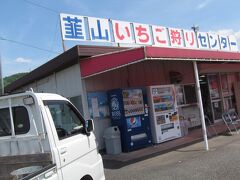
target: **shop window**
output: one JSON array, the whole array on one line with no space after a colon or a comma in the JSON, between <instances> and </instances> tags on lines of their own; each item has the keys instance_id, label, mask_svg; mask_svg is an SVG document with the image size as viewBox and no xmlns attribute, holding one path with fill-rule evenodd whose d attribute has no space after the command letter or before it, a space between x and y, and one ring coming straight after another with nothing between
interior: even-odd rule
<instances>
[{"instance_id":1,"label":"shop window","mask_svg":"<svg viewBox=\"0 0 240 180\"><path fill-rule=\"evenodd\" d=\"M20 107L13 107L12 110L13 120L15 132L16 135L23 134L27 133L30 129L30 125L28 113L26 108L22 106L18 106ZM4 109L0 109L0 136L10 136L11 134L11 121L9 108L2 108Z\"/></svg>"},{"instance_id":2,"label":"shop window","mask_svg":"<svg viewBox=\"0 0 240 180\"><path fill-rule=\"evenodd\" d=\"M234 97L233 96L229 96L229 97L224 98L224 105L225 111L229 110L230 109L235 108L234 103Z\"/></svg>"},{"instance_id":3,"label":"shop window","mask_svg":"<svg viewBox=\"0 0 240 180\"><path fill-rule=\"evenodd\" d=\"M198 102L197 101L195 86L196 85L184 85L184 90L185 94L186 104L190 104Z\"/></svg>"},{"instance_id":4,"label":"shop window","mask_svg":"<svg viewBox=\"0 0 240 180\"><path fill-rule=\"evenodd\" d=\"M236 79L236 74L234 73L230 73L226 74L221 74L221 85L222 89L223 103L224 111L226 111L230 109L235 108L235 103L233 89L233 85L237 78Z\"/></svg>"},{"instance_id":5,"label":"shop window","mask_svg":"<svg viewBox=\"0 0 240 180\"><path fill-rule=\"evenodd\" d=\"M231 73L229 74L228 75L228 79L227 77L228 81L228 84L230 95L233 95L234 93L234 87L233 86L236 81L237 83L237 74L235 73Z\"/></svg>"},{"instance_id":6,"label":"shop window","mask_svg":"<svg viewBox=\"0 0 240 180\"><path fill-rule=\"evenodd\" d=\"M185 104L185 100L184 95L183 86L181 85L175 85L176 93L177 101L177 105L181 105Z\"/></svg>"},{"instance_id":7,"label":"shop window","mask_svg":"<svg viewBox=\"0 0 240 180\"><path fill-rule=\"evenodd\" d=\"M217 100L217 101L212 102L212 106L215 120L217 119L221 119L222 117L222 111L223 113L222 108L222 101L221 100Z\"/></svg>"},{"instance_id":8,"label":"shop window","mask_svg":"<svg viewBox=\"0 0 240 180\"><path fill-rule=\"evenodd\" d=\"M219 85L219 76L215 75L208 75L209 86L210 90L210 95L212 99L216 99L221 97L220 96L219 88L220 90Z\"/></svg>"},{"instance_id":9,"label":"shop window","mask_svg":"<svg viewBox=\"0 0 240 180\"><path fill-rule=\"evenodd\" d=\"M184 85L175 85L176 89L177 100L177 104L180 105L190 104L197 103L197 99L195 87L195 84L186 84Z\"/></svg>"},{"instance_id":10,"label":"shop window","mask_svg":"<svg viewBox=\"0 0 240 180\"><path fill-rule=\"evenodd\" d=\"M229 95L230 91L229 90L229 86L227 74L222 74L221 77L222 91L223 96Z\"/></svg>"}]
</instances>

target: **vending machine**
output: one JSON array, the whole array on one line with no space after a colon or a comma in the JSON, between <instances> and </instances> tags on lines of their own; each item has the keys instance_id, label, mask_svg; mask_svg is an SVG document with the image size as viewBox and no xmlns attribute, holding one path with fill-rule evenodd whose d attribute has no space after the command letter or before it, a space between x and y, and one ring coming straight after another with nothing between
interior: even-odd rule
<instances>
[{"instance_id":1,"label":"vending machine","mask_svg":"<svg viewBox=\"0 0 240 180\"><path fill-rule=\"evenodd\" d=\"M179 118L177 107L176 95L174 85L163 85L159 86L152 86L148 87L148 95L150 115L151 128L152 132L153 140L154 143L159 143L181 137L181 134Z\"/></svg>"},{"instance_id":2,"label":"vending machine","mask_svg":"<svg viewBox=\"0 0 240 180\"><path fill-rule=\"evenodd\" d=\"M150 126L148 110L147 105L147 99L145 89L139 89L116 89L108 91L108 96L110 108L110 114L112 122L112 125L119 127L121 136L122 151L127 152L151 145L152 143L152 139Z\"/></svg>"}]
</instances>

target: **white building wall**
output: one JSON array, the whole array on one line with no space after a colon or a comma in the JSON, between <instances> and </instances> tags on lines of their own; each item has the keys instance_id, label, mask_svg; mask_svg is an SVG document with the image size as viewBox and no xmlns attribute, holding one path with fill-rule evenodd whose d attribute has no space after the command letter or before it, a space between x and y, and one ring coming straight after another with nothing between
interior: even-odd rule
<instances>
[{"instance_id":1,"label":"white building wall","mask_svg":"<svg viewBox=\"0 0 240 180\"><path fill-rule=\"evenodd\" d=\"M42 79L38 80L19 89L17 90L19 91L23 91L30 90L31 88L35 91L33 92L46 93L56 93L61 95L69 99L80 96L81 97L76 100L80 99L83 101L78 104L81 104L83 112L82 113L87 120L89 117L87 102L86 93L84 92L81 77L79 64L77 64L56 73L54 73Z\"/></svg>"},{"instance_id":2,"label":"white building wall","mask_svg":"<svg viewBox=\"0 0 240 180\"><path fill-rule=\"evenodd\" d=\"M80 74L80 69L78 64L56 73L56 92L66 97L72 97L77 96L81 93L82 95L82 86Z\"/></svg>"},{"instance_id":3,"label":"white building wall","mask_svg":"<svg viewBox=\"0 0 240 180\"><path fill-rule=\"evenodd\" d=\"M56 91L55 84L55 80L54 75L51 75L45 78L35 82L35 86L36 86L35 88L37 92L42 92L55 93Z\"/></svg>"}]
</instances>

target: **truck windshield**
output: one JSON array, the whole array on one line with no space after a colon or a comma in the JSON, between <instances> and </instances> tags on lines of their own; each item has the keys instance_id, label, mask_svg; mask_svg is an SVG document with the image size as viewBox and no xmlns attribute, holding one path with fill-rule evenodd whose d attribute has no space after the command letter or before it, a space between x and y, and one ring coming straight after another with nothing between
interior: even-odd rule
<instances>
[{"instance_id":1,"label":"truck windshield","mask_svg":"<svg viewBox=\"0 0 240 180\"><path fill-rule=\"evenodd\" d=\"M67 137L75 135L75 134L84 133L84 120L80 114L73 105L66 101L59 101L53 100L55 101L48 100L46 101L44 101L45 107L46 106L49 108L52 118L54 122L55 126L59 139L67 138Z\"/></svg>"}]
</instances>

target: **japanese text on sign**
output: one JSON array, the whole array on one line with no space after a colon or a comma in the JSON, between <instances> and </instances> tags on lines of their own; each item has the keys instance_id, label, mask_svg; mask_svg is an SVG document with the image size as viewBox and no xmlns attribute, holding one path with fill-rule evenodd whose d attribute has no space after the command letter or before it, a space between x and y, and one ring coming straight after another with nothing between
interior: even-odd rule
<instances>
[{"instance_id":1,"label":"japanese text on sign","mask_svg":"<svg viewBox=\"0 0 240 180\"><path fill-rule=\"evenodd\" d=\"M62 35L63 40L90 41L96 42L119 43L135 44L144 45L149 45L161 47L168 47L185 48L224 51L238 51L238 46L236 38L233 35L227 36L204 32L195 32L192 30L186 30L174 28L168 28L161 26L136 23L98 18L66 14L60 14L61 21L61 25Z\"/></svg>"}]
</instances>

